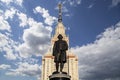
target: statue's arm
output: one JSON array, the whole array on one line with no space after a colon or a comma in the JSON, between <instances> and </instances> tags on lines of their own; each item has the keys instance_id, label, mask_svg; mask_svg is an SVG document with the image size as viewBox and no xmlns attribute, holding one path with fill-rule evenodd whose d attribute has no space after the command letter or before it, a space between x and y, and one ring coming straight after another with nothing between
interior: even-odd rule
<instances>
[{"instance_id":1,"label":"statue's arm","mask_svg":"<svg viewBox=\"0 0 120 80\"><path fill-rule=\"evenodd\" d=\"M68 50L68 45L66 41L64 41L64 46L63 50Z\"/></svg>"},{"instance_id":2,"label":"statue's arm","mask_svg":"<svg viewBox=\"0 0 120 80\"><path fill-rule=\"evenodd\" d=\"M55 41L53 48L53 56L55 56L55 51L56 53L55 49L56 51L56 43Z\"/></svg>"},{"instance_id":3,"label":"statue's arm","mask_svg":"<svg viewBox=\"0 0 120 80\"><path fill-rule=\"evenodd\" d=\"M68 50L68 45L66 41L65 40L66 46L66 50Z\"/></svg>"}]
</instances>

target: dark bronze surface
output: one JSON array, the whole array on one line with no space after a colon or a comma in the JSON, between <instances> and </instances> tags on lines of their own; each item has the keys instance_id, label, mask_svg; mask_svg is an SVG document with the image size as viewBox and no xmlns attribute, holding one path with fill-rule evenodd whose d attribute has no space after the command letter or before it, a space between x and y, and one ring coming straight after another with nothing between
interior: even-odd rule
<instances>
[{"instance_id":1,"label":"dark bronze surface","mask_svg":"<svg viewBox=\"0 0 120 80\"><path fill-rule=\"evenodd\" d=\"M64 68L64 63L66 63L66 50L68 50L68 45L66 41L62 40L62 38L63 38L61 34L58 35L58 40L54 43L53 50L53 56L55 56L54 61L56 64L56 72L58 72L59 66L60 63L60 70L62 73L63 66Z\"/></svg>"}]
</instances>

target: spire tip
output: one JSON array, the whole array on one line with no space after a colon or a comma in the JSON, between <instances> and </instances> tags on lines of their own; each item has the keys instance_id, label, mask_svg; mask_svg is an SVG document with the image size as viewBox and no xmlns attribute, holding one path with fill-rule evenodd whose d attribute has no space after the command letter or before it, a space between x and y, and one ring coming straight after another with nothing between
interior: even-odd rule
<instances>
[{"instance_id":1,"label":"spire tip","mask_svg":"<svg viewBox=\"0 0 120 80\"><path fill-rule=\"evenodd\" d=\"M62 4L60 3L58 4L59 12L58 22L62 22Z\"/></svg>"}]
</instances>

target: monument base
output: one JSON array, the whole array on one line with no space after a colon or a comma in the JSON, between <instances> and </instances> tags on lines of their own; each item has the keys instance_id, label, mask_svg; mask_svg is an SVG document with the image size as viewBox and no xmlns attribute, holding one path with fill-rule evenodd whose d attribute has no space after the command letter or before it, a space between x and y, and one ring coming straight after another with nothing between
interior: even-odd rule
<instances>
[{"instance_id":1,"label":"monument base","mask_svg":"<svg viewBox=\"0 0 120 80\"><path fill-rule=\"evenodd\" d=\"M49 80L70 80L70 76L65 72L60 73L60 72L55 73L57 72L53 72L53 73L50 77L49 75Z\"/></svg>"}]
</instances>

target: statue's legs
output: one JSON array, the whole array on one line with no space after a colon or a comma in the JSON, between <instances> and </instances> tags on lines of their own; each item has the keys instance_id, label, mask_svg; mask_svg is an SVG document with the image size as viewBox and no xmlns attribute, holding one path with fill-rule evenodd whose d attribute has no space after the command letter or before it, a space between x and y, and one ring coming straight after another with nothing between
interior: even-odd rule
<instances>
[{"instance_id":1,"label":"statue's legs","mask_svg":"<svg viewBox=\"0 0 120 80\"><path fill-rule=\"evenodd\" d=\"M60 63L60 72L62 72L64 65L63 61L62 63ZM58 72L59 68L59 63L57 61L56 63L56 72Z\"/></svg>"},{"instance_id":2,"label":"statue's legs","mask_svg":"<svg viewBox=\"0 0 120 80\"><path fill-rule=\"evenodd\" d=\"M60 64L60 72L62 72L64 65L64 63L62 61Z\"/></svg>"},{"instance_id":3,"label":"statue's legs","mask_svg":"<svg viewBox=\"0 0 120 80\"><path fill-rule=\"evenodd\" d=\"M56 63L56 72L58 72L59 67L59 63L57 61Z\"/></svg>"}]
</instances>

